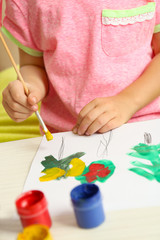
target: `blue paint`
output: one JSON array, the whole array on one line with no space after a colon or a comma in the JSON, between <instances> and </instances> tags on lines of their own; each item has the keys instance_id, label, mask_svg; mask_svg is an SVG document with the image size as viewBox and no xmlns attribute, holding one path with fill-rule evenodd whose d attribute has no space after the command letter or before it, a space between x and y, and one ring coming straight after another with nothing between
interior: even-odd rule
<instances>
[{"instance_id":1,"label":"blue paint","mask_svg":"<svg viewBox=\"0 0 160 240\"><path fill-rule=\"evenodd\" d=\"M76 218L77 222L78 225L82 228L93 228L99 226L105 219L104 211L103 210L101 194L98 186L94 184L93 184L85 183L87 184L82 184L74 188L71 192L71 198Z\"/></svg>"}]
</instances>

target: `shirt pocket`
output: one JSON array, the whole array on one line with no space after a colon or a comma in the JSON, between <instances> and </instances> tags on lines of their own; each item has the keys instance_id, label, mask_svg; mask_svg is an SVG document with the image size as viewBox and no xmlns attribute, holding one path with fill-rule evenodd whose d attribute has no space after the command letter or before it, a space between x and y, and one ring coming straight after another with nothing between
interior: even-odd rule
<instances>
[{"instance_id":1,"label":"shirt pocket","mask_svg":"<svg viewBox=\"0 0 160 240\"><path fill-rule=\"evenodd\" d=\"M135 8L124 10L118 10L106 9L102 10L102 47L105 53L109 56L113 57L117 57L129 54L141 47L145 45L150 44L152 37L154 29L155 13L155 2L149 2L148 4Z\"/></svg>"}]
</instances>

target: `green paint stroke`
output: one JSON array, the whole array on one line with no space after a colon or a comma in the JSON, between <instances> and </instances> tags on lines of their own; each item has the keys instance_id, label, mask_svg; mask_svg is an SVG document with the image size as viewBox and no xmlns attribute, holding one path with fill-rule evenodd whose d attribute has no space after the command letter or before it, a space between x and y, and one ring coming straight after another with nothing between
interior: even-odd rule
<instances>
[{"instance_id":1,"label":"green paint stroke","mask_svg":"<svg viewBox=\"0 0 160 240\"><path fill-rule=\"evenodd\" d=\"M71 155L67 157L60 160L58 160L54 157L52 155L46 156L44 161L43 161L40 163L44 166L44 170L43 168L42 173L45 173L45 170L52 168L59 168L63 170L67 173L67 172L70 168L69 166L71 161L75 158L79 158L83 156L84 155L86 154L83 152L78 152L76 153ZM66 177L65 175L59 178L56 179L61 179L62 177L64 178Z\"/></svg>"},{"instance_id":2,"label":"green paint stroke","mask_svg":"<svg viewBox=\"0 0 160 240\"><path fill-rule=\"evenodd\" d=\"M74 178L82 183L93 183L97 181L101 182L105 182L107 179L111 177L114 172L115 168L115 166L111 161L105 159L101 160L100 160L92 162L87 168L86 166L83 172L80 176Z\"/></svg>"},{"instance_id":3,"label":"green paint stroke","mask_svg":"<svg viewBox=\"0 0 160 240\"><path fill-rule=\"evenodd\" d=\"M142 163L139 161L131 161L131 164L136 167L130 168L129 169L129 170L151 181L151 180L155 180L158 182L160 182L160 155L159 157L160 151L160 144L154 145L148 145L141 143L139 143L139 144L133 147L134 152L128 153L128 155L134 157L147 160L147 163L150 162L151 164L146 164Z\"/></svg>"}]
</instances>

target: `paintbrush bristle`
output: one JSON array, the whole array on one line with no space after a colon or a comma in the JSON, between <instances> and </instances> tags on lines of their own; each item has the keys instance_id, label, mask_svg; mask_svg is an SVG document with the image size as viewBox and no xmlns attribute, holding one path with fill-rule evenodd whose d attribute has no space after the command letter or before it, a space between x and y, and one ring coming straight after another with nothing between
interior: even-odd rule
<instances>
[{"instance_id":1,"label":"paintbrush bristle","mask_svg":"<svg viewBox=\"0 0 160 240\"><path fill-rule=\"evenodd\" d=\"M48 129L46 133L45 131L45 135L48 142L49 141L53 139L53 137L51 133L50 133Z\"/></svg>"}]
</instances>

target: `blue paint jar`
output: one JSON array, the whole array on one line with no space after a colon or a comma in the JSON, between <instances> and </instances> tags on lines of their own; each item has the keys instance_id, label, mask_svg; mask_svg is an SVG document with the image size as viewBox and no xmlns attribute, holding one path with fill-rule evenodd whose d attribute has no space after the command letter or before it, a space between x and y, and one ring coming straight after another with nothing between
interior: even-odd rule
<instances>
[{"instance_id":1,"label":"blue paint jar","mask_svg":"<svg viewBox=\"0 0 160 240\"><path fill-rule=\"evenodd\" d=\"M105 219L104 210L103 210L101 194L98 186L94 184L86 183L87 184L82 184L76 187L71 191L70 196L71 194L71 199L73 206L77 222L78 226L82 228L93 228L99 226Z\"/></svg>"}]
</instances>

